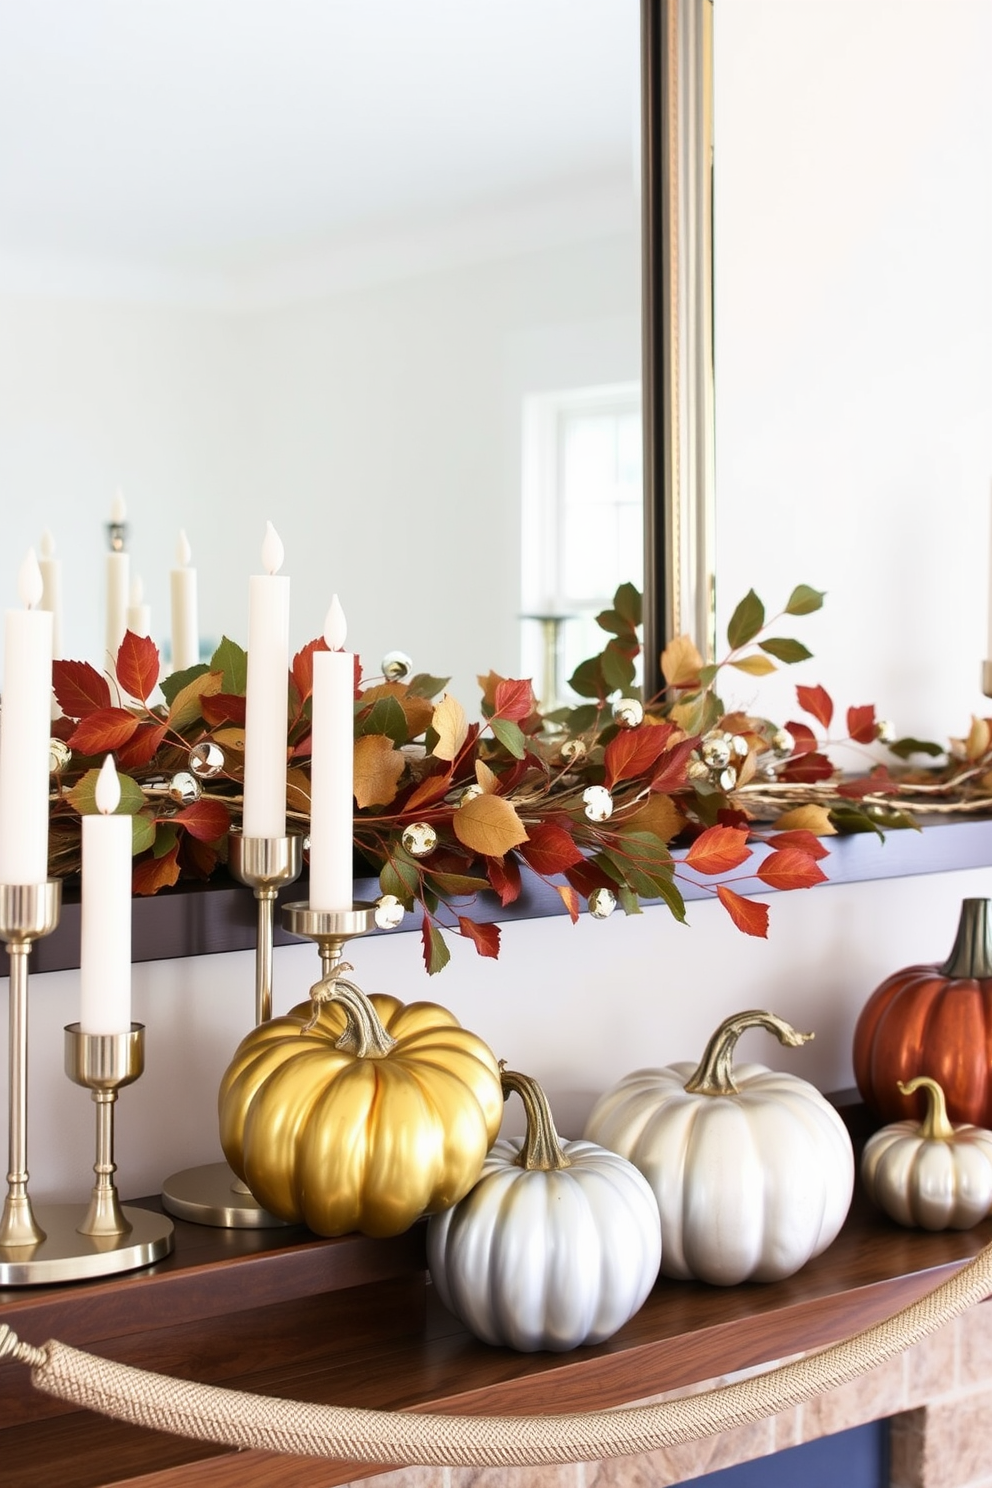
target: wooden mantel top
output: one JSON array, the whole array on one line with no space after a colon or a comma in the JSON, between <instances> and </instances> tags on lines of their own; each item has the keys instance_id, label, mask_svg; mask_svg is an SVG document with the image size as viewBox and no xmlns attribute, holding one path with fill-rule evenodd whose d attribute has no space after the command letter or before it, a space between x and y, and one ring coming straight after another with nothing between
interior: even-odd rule
<instances>
[{"instance_id":1,"label":"wooden mantel top","mask_svg":"<svg viewBox=\"0 0 992 1488\"><path fill-rule=\"evenodd\" d=\"M480 1344L439 1306L424 1278L422 1228L387 1243L352 1237L322 1242L302 1231L222 1232L178 1222L175 1254L154 1268L109 1281L0 1291L0 1318L32 1344L54 1338L141 1367L261 1393L317 1402L468 1413L567 1411L619 1404L824 1345L886 1316L931 1289L992 1239L992 1220L971 1231L934 1235L898 1229L858 1197L842 1233L828 1251L785 1282L725 1289L661 1279L642 1311L606 1344L565 1354L521 1354ZM23 1365L0 1364L0 1461L4 1488L86 1488L115 1483L180 1488L195 1484L294 1488L314 1481L312 1461L227 1451L124 1426L67 1408L34 1392ZM345 1483L369 1470L325 1462L320 1484Z\"/></svg>"}]
</instances>

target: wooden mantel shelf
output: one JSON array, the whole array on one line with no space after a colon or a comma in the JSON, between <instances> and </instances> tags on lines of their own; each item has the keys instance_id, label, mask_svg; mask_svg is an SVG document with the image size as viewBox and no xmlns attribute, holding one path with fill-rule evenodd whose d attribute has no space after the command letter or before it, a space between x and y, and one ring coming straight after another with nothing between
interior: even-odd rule
<instances>
[{"instance_id":1,"label":"wooden mantel shelf","mask_svg":"<svg viewBox=\"0 0 992 1488\"><path fill-rule=\"evenodd\" d=\"M523 1355L479 1344L441 1309L425 1280L422 1227L387 1243L356 1237L321 1242L304 1231L222 1232L178 1222L175 1254L154 1268L110 1281L0 1291L0 1318L32 1344L52 1337L137 1366L250 1391L318 1402L473 1413L567 1411L618 1404L826 1344L880 1319L928 1291L992 1239L992 1220L972 1231L934 1235L900 1230L857 1199L842 1233L830 1249L785 1283L724 1289L661 1280L643 1310L607 1344L566 1354ZM26 1368L9 1362L0 1366L0 1476L5 1488L89 1488L114 1483L169 1488L211 1484L211 1488L298 1488L347 1482L370 1470L326 1462L315 1479L313 1461L234 1452L124 1426L68 1407L33 1392Z\"/></svg>"}]
</instances>

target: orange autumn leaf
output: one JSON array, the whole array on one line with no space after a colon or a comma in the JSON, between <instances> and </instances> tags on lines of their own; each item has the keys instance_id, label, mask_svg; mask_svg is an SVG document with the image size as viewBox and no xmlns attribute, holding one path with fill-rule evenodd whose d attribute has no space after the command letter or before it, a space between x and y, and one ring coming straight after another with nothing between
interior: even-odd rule
<instances>
[{"instance_id":1,"label":"orange autumn leaf","mask_svg":"<svg viewBox=\"0 0 992 1488\"><path fill-rule=\"evenodd\" d=\"M458 840L472 851L487 857L502 857L516 846L528 840L527 830L511 803L499 795L482 794L467 801L452 814L452 825Z\"/></svg>"},{"instance_id":2,"label":"orange autumn leaf","mask_svg":"<svg viewBox=\"0 0 992 1488\"><path fill-rule=\"evenodd\" d=\"M759 938L767 938L769 912L768 905L743 897L723 884L717 887L718 898L727 911L736 927L744 933Z\"/></svg>"},{"instance_id":3,"label":"orange autumn leaf","mask_svg":"<svg viewBox=\"0 0 992 1488\"><path fill-rule=\"evenodd\" d=\"M138 728L139 718L123 709L110 707L96 710L80 720L68 741L70 748L85 756L89 756L111 752L119 748L129 740Z\"/></svg>"},{"instance_id":4,"label":"orange autumn leaf","mask_svg":"<svg viewBox=\"0 0 992 1488\"><path fill-rule=\"evenodd\" d=\"M780 816L774 824L775 832L784 834L795 831L812 834L817 837L837 835L837 829L831 820L828 808L819 803L809 803L791 809Z\"/></svg>"},{"instance_id":5,"label":"orange autumn leaf","mask_svg":"<svg viewBox=\"0 0 992 1488\"><path fill-rule=\"evenodd\" d=\"M479 954L485 957L498 958L500 943L500 931L497 925L489 923L478 923L466 916L457 916L460 932L473 941Z\"/></svg>"},{"instance_id":6,"label":"orange autumn leaf","mask_svg":"<svg viewBox=\"0 0 992 1488\"><path fill-rule=\"evenodd\" d=\"M757 875L768 887L785 890L811 887L826 880L826 874L808 853L793 848L772 851L757 868Z\"/></svg>"},{"instance_id":7,"label":"orange autumn leaf","mask_svg":"<svg viewBox=\"0 0 992 1488\"><path fill-rule=\"evenodd\" d=\"M178 880L180 871L178 861L179 845L177 841L169 851L160 857L150 857L134 864L132 876L132 891L134 895L144 896L153 895L161 888L173 886Z\"/></svg>"},{"instance_id":8,"label":"orange autumn leaf","mask_svg":"<svg viewBox=\"0 0 992 1488\"><path fill-rule=\"evenodd\" d=\"M158 649L148 637L138 635L128 630L120 644L116 661L116 676L120 685L128 695L146 702L154 690L159 678L160 662Z\"/></svg>"},{"instance_id":9,"label":"orange autumn leaf","mask_svg":"<svg viewBox=\"0 0 992 1488\"><path fill-rule=\"evenodd\" d=\"M401 752L395 748L391 739L384 735L373 734L360 737L354 744L354 797L359 809L374 805L388 805L395 799L399 781L405 767L405 759Z\"/></svg>"},{"instance_id":10,"label":"orange autumn leaf","mask_svg":"<svg viewBox=\"0 0 992 1488\"><path fill-rule=\"evenodd\" d=\"M750 850L747 844L748 833L745 829L716 825L705 830L691 845L685 859L687 865L696 871L706 874L716 874L726 872L741 866L750 857Z\"/></svg>"},{"instance_id":11,"label":"orange autumn leaf","mask_svg":"<svg viewBox=\"0 0 992 1488\"><path fill-rule=\"evenodd\" d=\"M849 737L856 742L867 744L874 742L877 732L877 725L875 715L875 710L873 705L850 706L847 711L847 725Z\"/></svg>"},{"instance_id":12,"label":"orange autumn leaf","mask_svg":"<svg viewBox=\"0 0 992 1488\"><path fill-rule=\"evenodd\" d=\"M799 850L815 860L828 856L828 850L813 832L799 828L787 831L776 831L775 836L769 839L769 844L774 850L779 851L790 848Z\"/></svg>"},{"instance_id":13,"label":"orange autumn leaf","mask_svg":"<svg viewBox=\"0 0 992 1488\"><path fill-rule=\"evenodd\" d=\"M566 885L555 885L556 890L560 896L573 923L577 923L579 916L579 897L575 889Z\"/></svg>"},{"instance_id":14,"label":"orange autumn leaf","mask_svg":"<svg viewBox=\"0 0 992 1488\"><path fill-rule=\"evenodd\" d=\"M799 685L796 690L799 705L806 712L811 714L821 725L825 729L829 729L832 720L834 707L832 699L823 687L818 685L814 687Z\"/></svg>"}]
</instances>

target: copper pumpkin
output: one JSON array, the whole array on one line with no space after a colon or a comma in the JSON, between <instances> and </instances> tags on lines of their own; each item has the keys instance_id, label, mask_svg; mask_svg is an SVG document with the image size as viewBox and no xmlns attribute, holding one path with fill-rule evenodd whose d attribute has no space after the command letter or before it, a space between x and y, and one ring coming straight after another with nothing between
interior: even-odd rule
<instances>
[{"instance_id":1,"label":"copper pumpkin","mask_svg":"<svg viewBox=\"0 0 992 1488\"><path fill-rule=\"evenodd\" d=\"M920 1095L902 1095L897 1087L922 1075L938 1082L945 1094L950 1119L985 1127L992 1126L992 900L967 899L963 903L955 945L945 963L905 967L886 979L871 996L856 1023L853 1056L856 1083L867 1105L888 1121L922 1115Z\"/></svg>"}]
</instances>

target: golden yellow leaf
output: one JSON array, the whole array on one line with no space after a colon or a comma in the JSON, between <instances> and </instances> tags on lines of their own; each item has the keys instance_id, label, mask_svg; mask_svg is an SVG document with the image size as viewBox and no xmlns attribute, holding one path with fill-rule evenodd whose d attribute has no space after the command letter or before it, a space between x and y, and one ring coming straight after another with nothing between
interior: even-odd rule
<instances>
[{"instance_id":1,"label":"golden yellow leaf","mask_svg":"<svg viewBox=\"0 0 992 1488\"><path fill-rule=\"evenodd\" d=\"M219 694L223 687L223 672L208 672L195 677L177 693L169 711L168 723L171 729L181 731L201 717L200 698Z\"/></svg>"},{"instance_id":2,"label":"golden yellow leaf","mask_svg":"<svg viewBox=\"0 0 992 1488\"><path fill-rule=\"evenodd\" d=\"M433 709L431 724L438 735L438 740L432 752L434 756L444 760L455 760L467 736L468 728L465 712L460 703L446 692L441 700Z\"/></svg>"},{"instance_id":3,"label":"golden yellow leaf","mask_svg":"<svg viewBox=\"0 0 992 1488\"><path fill-rule=\"evenodd\" d=\"M735 660L730 663L734 668L749 675L760 677L768 675L777 669L773 661L767 656L761 653L755 653Z\"/></svg>"},{"instance_id":4,"label":"golden yellow leaf","mask_svg":"<svg viewBox=\"0 0 992 1488\"><path fill-rule=\"evenodd\" d=\"M653 833L666 843L676 836L685 824L686 819L670 796L659 793L652 793L643 805L617 823L617 829L622 832L626 830L641 832L645 831Z\"/></svg>"},{"instance_id":5,"label":"golden yellow leaf","mask_svg":"<svg viewBox=\"0 0 992 1488\"><path fill-rule=\"evenodd\" d=\"M757 752L751 748L738 767L737 776L737 787L745 786L754 776L757 768Z\"/></svg>"},{"instance_id":6,"label":"golden yellow leaf","mask_svg":"<svg viewBox=\"0 0 992 1488\"><path fill-rule=\"evenodd\" d=\"M309 814L311 799L310 779L306 772L298 767L292 767L287 772L287 805L290 810Z\"/></svg>"},{"instance_id":7,"label":"golden yellow leaf","mask_svg":"<svg viewBox=\"0 0 992 1488\"><path fill-rule=\"evenodd\" d=\"M505 798L492 794L483 794L469 800L453 813L452 824L459 841L474 852L490 857L500 857L517 845L529 839L526 828L512 805Z\"/></svg>"},{"instance_id":8,"label":"golden yellow leaf","mask_svg":"<svg viewBox=\"0 0 992 1488\"><path fill-rule=\"evenodd\" d=\"M810 803L795 807L786 812L774 822L775 831L807 830L817 836L830 835L837 835L837 829L830 820L828 809L820 804Z\"/></svg>"},{"instance_id":9,"label":"golden yellow leaf","mask_svg":"<svg viewBox=\"0 0 992 1488\"><path fill-rule=\"evenodd\" d=\"M671 686L685 686L697 682L699 672L704 663L700 652L689 636L682 635L674 638L668 643L661 655L661 669L667 683Z\"/></svg>"},{"instance_id":10,"label":"golden yellow leaf","mask_svg":"<svg viewBox=\"0 0 992 1488\"><path fill-rule=\"evenodd\" d=\"M243 726L230 725L214 730L210 737L223 748L226 757L230 752L243 754L245 745L245 731ZM232 769L232 760L225 758L225 769L229 771ZM240 769L239 763L235 761L234 765Z\"/></svg>"},{"instance_id":11,"label":"golden yellow leaf","mask_svg":"<svg viewBox=\"0 0 992 1488\"><path fill-rule=\"evenodd\" d=\"M989 720L979 718L973 715L970 731L964 743L966 756L969 760L975 760L980 758L988 751L992 737Z\"/></svg>"},{"instance_id":12,"label":"golden yellow leaf","mask_svg":"<svg viewBox=\"0 0 992 1488\"><path fill-rule=\"evenodd\" d=\"M374 805L388 805L395 799L399 780L405 767L405 758L387 736L373 734L360 737L354 745L354 796L359 808Z\"/></svg>"},{"instance_id":13,"label":"golden yellow leaf","mask_svg":"<svg viewBox=\"0 0 992 1488\"><path fill-rule=\"evenodd\" d=\"M475 766L476 779L485 794L491 794L497 791L498 785L498 778L485 762L480 759L476 759Z\"/></svg>"}]
</instances>

